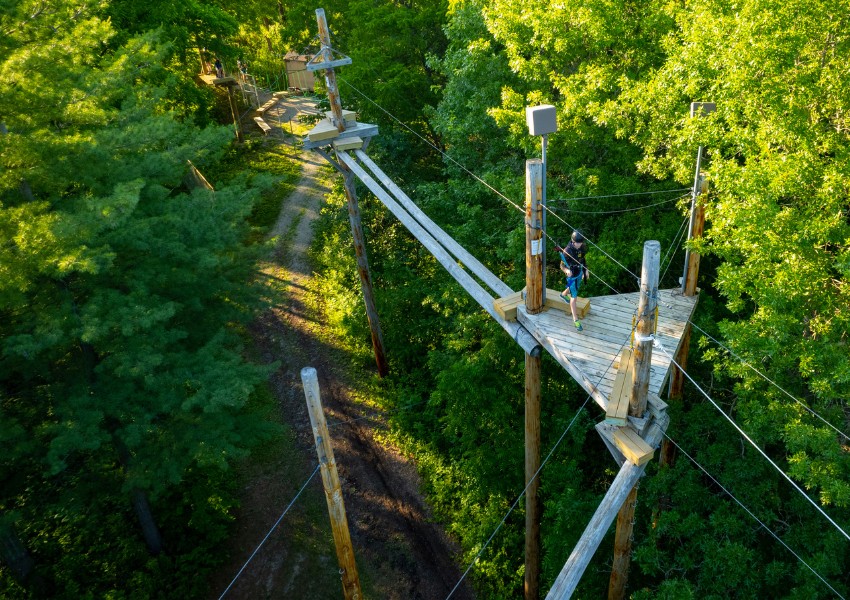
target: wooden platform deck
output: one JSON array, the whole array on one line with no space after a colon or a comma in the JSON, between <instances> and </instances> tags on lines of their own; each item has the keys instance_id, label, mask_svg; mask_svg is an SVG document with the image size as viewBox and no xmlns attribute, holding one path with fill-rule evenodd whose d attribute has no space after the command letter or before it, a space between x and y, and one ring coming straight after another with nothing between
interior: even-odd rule
<instances>
[{"instance_id":1,"label":"wooden platform deck","mask_svg":"<svg viewBox=\"0 0 850 600\"><path fill-rule=\"evenodd\" d=\"M583 331L577 332L569 314L558 310L548 309L538 315L528 315L522 305L517 310L517 320L540 341L544 348L573 376L605 411L613 387L622 348L630 346L633 319L638 307L639 293L590 297L591 312L582 320ZM677 287L672 290L659 290L656 337L670 355L674 356L680 345L687 321L691 318L699 296L685 297ZM649 392L659 395L670 371L670 359L659 348L653 348L651 366Z\"/></svg>"},{"instance_id":2,"label":"wooden platform deck","mask_svg":"<svg viewBox=\"0 0 850 600\"><path fill-rule=\"evenodd\" d=\"M234 86L239 84L236 79L230 76L219 78L213 75L200 74L199 76L203 81L209 85L228 86Z\"/></svg>"}]
</instances>

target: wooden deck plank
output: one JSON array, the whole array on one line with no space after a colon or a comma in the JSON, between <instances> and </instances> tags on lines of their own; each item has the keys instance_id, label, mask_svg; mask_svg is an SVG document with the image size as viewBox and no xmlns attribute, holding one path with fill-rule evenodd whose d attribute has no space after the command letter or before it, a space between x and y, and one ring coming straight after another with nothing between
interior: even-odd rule
<instances>
[{"instance_id":1,"label":"wooden deck plank","mask_svg":"<svg viewBox=\"0 0 850 600\"><path fill-rule=\"evenodd\" d=\"M609 396L614 386L618 358L623 348L631 346L632 320L640 295L636 293L589 298L593 310L582 320L584 328L582 332L576 331L570 315L558 310L550 309L536 315L528 315L521 304L518 308L517 320L537 338L548 352L575 378L603 409L607 408ZM674 356L678 350L685 327L696 306L697 297L683 297L678 288L673 290L659 290L659 310L655 337L670 356ZM657 347L651 356L649 392L658 395L669 375L671 359Z\"/></svg>"},{"instance_id":2,"label":"wooden deck plank","mask_svg":"<svg viewBox=\"0 0 850 600\"><path fill-rule=\"evenodd\" d=\"M619 357L619 364L611 392L605 418L606 422L616 425L625 426L627 422L629 406L629 394L634 376L634 371L633 352L631 348L624 348Z\"/></svg>"}]
</instances>

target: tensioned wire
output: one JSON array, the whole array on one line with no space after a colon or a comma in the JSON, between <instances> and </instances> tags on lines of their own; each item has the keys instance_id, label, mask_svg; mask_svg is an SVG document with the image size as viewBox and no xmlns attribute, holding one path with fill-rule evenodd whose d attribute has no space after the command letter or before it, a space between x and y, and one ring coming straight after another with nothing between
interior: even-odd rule
<instances>
[{"instance_id":1,"label":"tensioned wire","mask_svg":"<svg viewBox=\"0 0 850 600\"><path fill-rule=\"evenodd\" d=\"M319 470L321 465L317 465L312 473L304 483L295 496L268 532L243 565L231 582L218 598L222 600L241 575L251 561L278 526L298 498Z\"/></svg>"},{"instance_id":2,"label":"tensioned wire","mask_svg":"<svg viewBox=\"0 0 850 600\"><path fill-rule=\"evenodd\" d=\"M749 509L712 475L665 432L664 437L671 443L708 477L726 494L733 500L757 522L775 539L805 566L834 593L843 600L846 600L839 592L832 587L828 581L803 559L783 540Z\"/></svg>"},{"instance_id":3,"label":"tensioned wire","mask_svg":"<svg viewBox=\"0 0 850 600\"><path fill-rule=\"evenodd\" d=\"M689 217L685 217L679 230L673 240L664 257L661 261L662 266L669 256L670 259L659 280L659 281L663 280L673 261L675 254L675 249L679 244L686 226L689 222Z\"/></svg>"},{"instance_id":4,"label":"tensioned wire","mask_svg":"<svg viewBox=\"0 0 850 600\"><path fill-rule=\"evenodd\" d=\"M343 82L392 119L451 162L472 177L524 214L525 210L518 204L502 193L430 141L410 127L369 97L363 92L342 77L337 76L338 80ZM687 191L688 187L679 189L663 190L648 192L638 192L610 195L589 196L576 198L568 198L551 201L572 200L580 200L624 197L649 194L660 194ZM657 204L647 205L649 207L677 201L682 198L664 201ZM612 213L625 212L647 207L637 207L637 208L613 211L607 211ZM572 212L587 212L568 209L563 209ZM587 214L607 214L603 212L593 212Z\"/></svg>"},{"instance_id":5,"label":"tensioned wire","mask_svg":"<svg viewBox=\"0 0 850 600\"><path fill-rule=\"evenodd\" d=\"M850 535L839 525L813 500L800 488L798 484L777 465L750 437L716 402L685 370L667 351L663 344L655 337L655 344L670 360L672 364L676 365L682 372L693 384L742 436L798 491L812 506L836 528L849 542L850 540Z\"/></svg>"},{"instance_id":6,"label":"tensioned wire","mask_svg":"<svg viewBox=\"0 0 850 600\"><path fill-rule=\"evenodd\" d=\"M412 133L421 140L451 162L499 196L524 215L525 211L522 207L470 170L392 114L348 81L341 77L336 78L343 82L393 120ZM638 280L637 276L621 263L591 240L584 238L600 252ZM545 206L547 212L572 229L576 229L559 215L553 211L551 207ZM546 232L542 231L543 235L554 245L558 245L557 240ZM616 197L618 195L605 195L598 198ZM686 191L686 188L668 191ZM584 197L580 199L592 199L597 197ZM670 201L677 201L686 196ZM664 193L662 192L648 192L652 193Z\"/></svg>"},{"instance_id":7,"label":"tensioned wire","mask_svg":"<svg viewBox=\"0 0 850 600\"><path fill-rule=\"evenodd\" d=\"M662 201L651 204L629 208L603 211L590 211L580 210L562 207L553 208L553 210L582 214L599 215L619 214L621 213L632 212L676 202L688 196L682 196L675 198ZM615 196L616 197L635 195L633 194L624 194ZM611 196L597 196L596 198L605 198ZM664 192L645 192L648 193L656 194ZM559 200L549 199L549 202L555 202ZM562 201L573 200L568 198ZM672 191L682 191L680 190L669 190Z\"/></svg>"},{"instance_id":8,"label":"tensioned wire","mask_svg":"<svg viewBox=\"0 0 850 600\"><path fill-rule=\"evenodd\" d=\"M680 188L676 189L651 191L625 193L621 194L603 195L554 199L551 201L560 202L595 199L616 198L620 197L644 195L651 195L687 191L691 191L690 188ZM661 203L669 202L668 200Z\"/></svg>"},{"instance_id":9,"label":"tensioned wire","mask_svg":"<svg viewBox=\"0 0 850 600\"><path fill-rule=\"evenodd\" d=\"M821 421L828 427L844 438L850 440L849 436L830 423L813 409L778 384L722 343L716 339L695 323L689 319L689 323L709 339L729 353L743 364L779 390L802 407L812 415Z\"/></svg>"}]
</instances>

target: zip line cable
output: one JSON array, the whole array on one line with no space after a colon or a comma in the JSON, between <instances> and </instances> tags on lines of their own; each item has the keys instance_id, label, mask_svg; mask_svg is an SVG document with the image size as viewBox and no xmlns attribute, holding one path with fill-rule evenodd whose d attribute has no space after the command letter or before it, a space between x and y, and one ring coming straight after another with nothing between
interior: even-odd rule
<instances>
[{"instance_id":1,"label":"zip line cable","mask_svg":"<svg viewBox=\"0 0 850 600\"><path fill-rule=\"evenodd\" d=\"M667 259L668 255L670 256L670 260L659 279L659 282L663 280L672 263L675 256L675 249L679 244L680 237L682 237L686 226L689 222L689 217L685 217L681 226L663 259L661 261L662 265Z\"/></svg>"},{"instance_id":2,"label":"zip line cable","mask_svg":"<svg viewBox=\"0 0 850 600\"><path fill-rule=\"evenodd\" d=\"M587 211L560 207L556 210L567 212L582 214L599 215L615 214L638 211L644 209L676 202L689 196L684 196L676 198L642 206L630 208L605 211ZM603 198L609 196L600 196L596 198ZM549 202L553 202L558 201L549 199ZM652 194L656 192L648 192Z\"/></svg>"},{"instance_id":3,"label":"zip line cable","mask_svg":"<svg viewBox=\"0 0 850 600\"><path fill-rule=\"evenodd\" d=\"M642 195L659 194L665 193L684 192L682 191L690 192L692 188L680 188L677 189L637 192L618 194L593 196L577 197L553 199L554 202L562 202L580 200L600 199ZM682 196L682 198L687 197L690 195ZM664 201L668 203L672 201ZM680 197L675 200L681 199Z\"/></svg>"},{"instance_id":4,"label":"zip line cable","mask_svg":"<svg viewBox=\"0 0 850 600\"><path fill-rule=\"evenodd\" d=\"M672 364L676 365L682 372L710 402L748 442L809 502L819 512L850 542L850 535L839 525L813 500L753 441L750 437L702 388L668 352L658 338L655 338L655 343L670 360Z\"/></svg>"},{"instance_id":5,"label":"zip line cable","mask_svg":"<svg viewBox=\"0 0 850 600\"><path fill-rule=\"evenodd\" d=\"M236 575L231 582L218 598L222 600L241 575L245 569L283 519L287 513L304 490L319 470L321 465L317 465L312 473L304 483L298 492L269 531L250 556Z\"/></svg>"},{"instance_id":6,"label":"zip line cable","mask_svg":"<svg viewBox=\"0 0 850 600\"><path fill-rule=\"evenodd\" d=\"M695 323L689 320L691 325L716 344L728 352L746 366L798 404L828 427L847 440L850 440L849 436L830 423L813 409L778 384L722 343L716 339Z\"/></svg>"},{"instance_id":7,"label":"zip line cable","mask_svg":"<svg viewBox=\"0 0 850 600\"><path fill-rule=\"evenodd\" d=\"M837 596L843 600L847 600L840 593L831 586L827 580L823 577L811 566L804 560L783 540L763 522L748 508L714 477L700 464L666 433L664 433L664 437L671 443L708 477L733 500L756 521L775 539L805 566L833 592Z\"/></svg>"},{"instance_id":8,"label":"zip line cable","mask_svg":"<svg viewBox=\"0 0 850 600\"><path fill-rule=\"evenodd\" d=\"M578 410L569 424L563 432L544 460L524 488L517 497L505 515L468 566L464 573L449 593L445 600L449 600L458 588L494 537L504 524L519 502L553 454L571 428L575 421L590 399L592 395L588 395L582 405Z\"/></svg>"}]
</instances>

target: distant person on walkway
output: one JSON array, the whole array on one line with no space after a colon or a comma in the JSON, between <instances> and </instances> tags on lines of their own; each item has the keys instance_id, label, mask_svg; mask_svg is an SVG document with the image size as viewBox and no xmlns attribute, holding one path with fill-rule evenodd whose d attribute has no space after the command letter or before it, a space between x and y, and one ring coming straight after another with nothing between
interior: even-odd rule
<instances>
[{"instance_id":1,"label":"distant person on walkway","mask_svg":"<svg viewBox=\"0 0 850 600\"><path fill-rule=\"evenodd\" d=\"M240 75L240 79L244 82L246 81L247 69L247 64L241 59L237 59L237 65Z\"/></svg>"},{"instance_id":2,"label":"distant person on walkway","mask_svg":"<svg viewBox=\"0 0 850 600\"><path fill-rule=\"evenodd\" d=\"M223 70L223 66L219 58L217 56L214 63L217 78L223 78L224 76Z\"/></svg>"},{"instance_id":3,"label":"distant person on walkway","mask_svg":"<svg viewBox=\"0 0 850 600\"><path fill-rule=\"evenodd\" d=\"M586 250L583 235L578 231L574 231L568 244L562 248L555 247L561 257L560 269L566 277L566 289L560 294L565 300L569 299L570 307L576 329L581 332L583 328L577 316L576 301L579 289L584 279L589 279L589 271L585 260Z\"/></svg>"}]
</instances>

